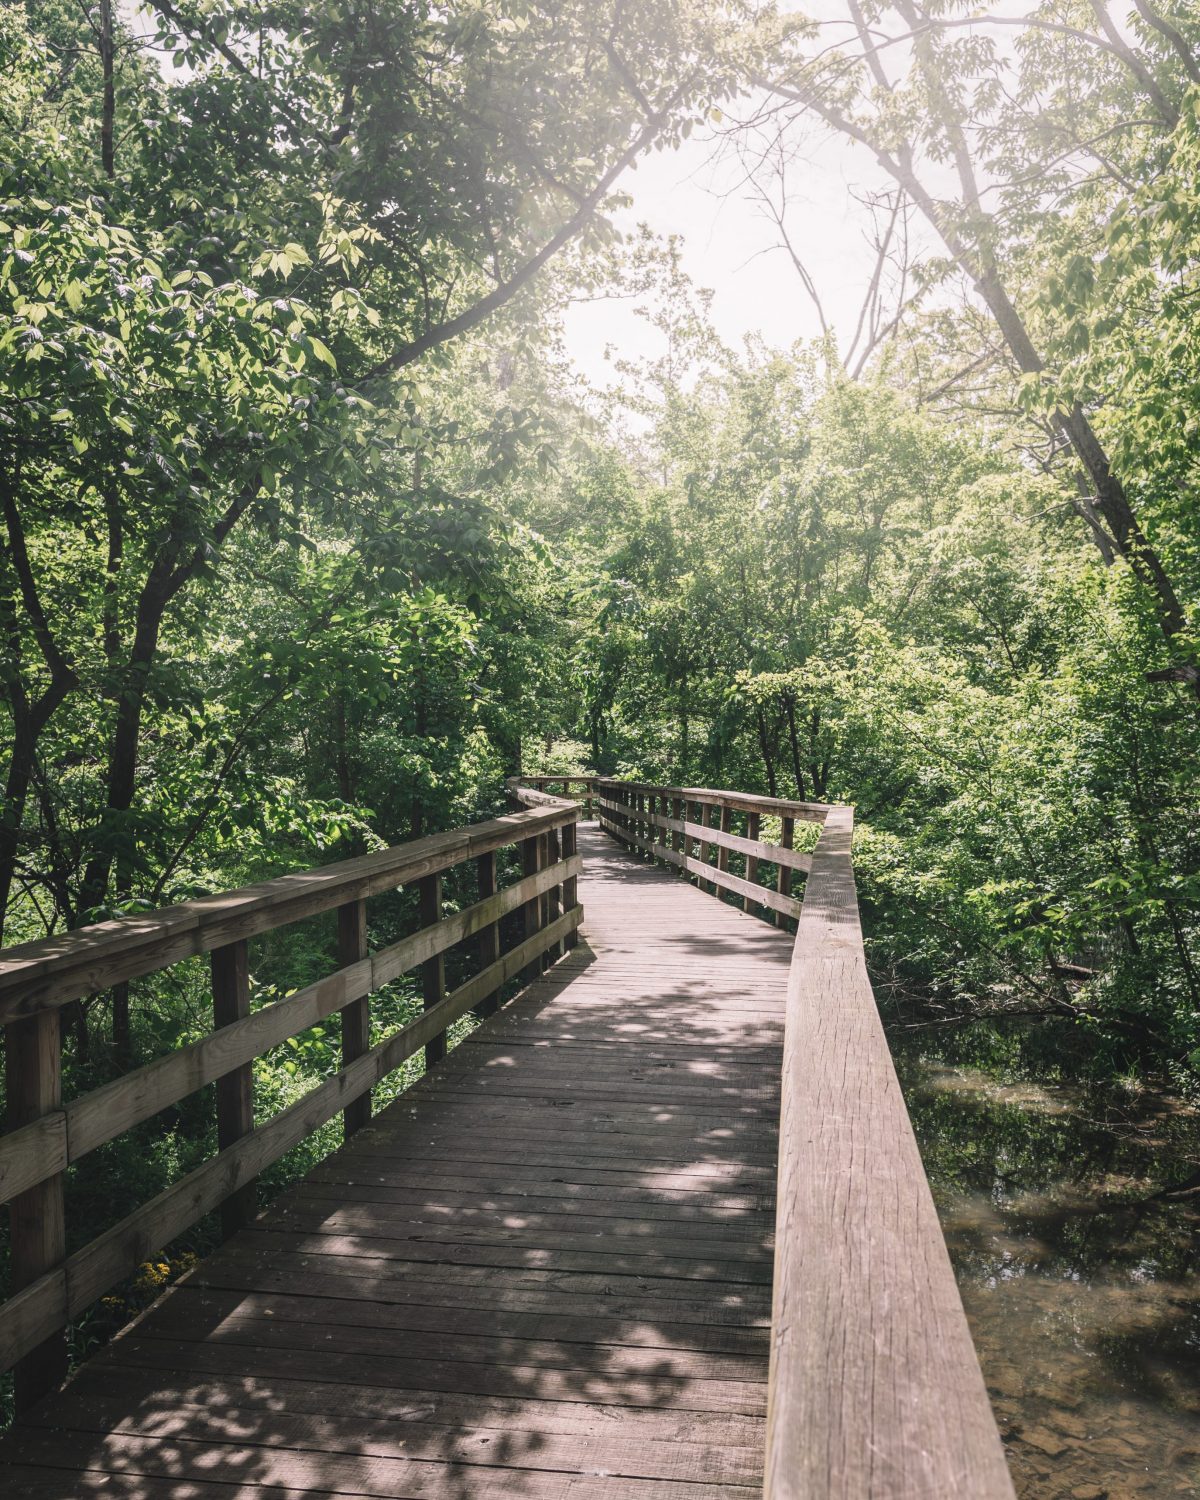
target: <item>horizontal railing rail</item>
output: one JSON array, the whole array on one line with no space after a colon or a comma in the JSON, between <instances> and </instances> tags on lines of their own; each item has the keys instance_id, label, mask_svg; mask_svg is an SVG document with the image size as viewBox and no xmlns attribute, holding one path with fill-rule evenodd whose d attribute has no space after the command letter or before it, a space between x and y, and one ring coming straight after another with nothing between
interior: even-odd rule
<instances>
[{"instance_id":1,"label":"horizontal railing rail","mask_svg":"<svg viewBox=\"0 0 1200 1500\"><path fill-rule=\"evenodd\" d=\"M255 1215L257 1175L340 1112L347 1136L370 1121L371 1088L422 1048L429 1067L445 1056L447 1027L469 1010L492 1014L503 986L515 978L531 979L574 943L582 914L576 888L582 865L577 850L578 802L536 793L517 793L523 811L319 869L133 917L112 921L0 952L0 1022L4 1027L8 1090L8 1130L0 1139L0 1201L10 1204L12 1293L0 1307L0 1369L15 1368L18 1407L23 1409L59 1382L66 1369L65 1327L138 1265L213 1210L220 1209L223 1233L231 1233ZM203 953L210 953L214 1029L209 1035L68 1102L62 1100L60 1015L64 1005ZM216 1083L218 1153L88 1244L66 1254L64 1172L88 1153L210 1083ZM339 968L327 977L256 1011L251 1008L247 939L328 911L337 911ZM253 1061L337 1011L341 1020L341 1068L266 1123L254 1125ZM424 1013L375 1044L369 1044L370 994L403 975L420 969ZM421 927L374 953L367 948L367 899L403 886L417 887ZM442 874L474 861L479 900L459 912L443 913ZM474 939L477 973L448 994L443 960L449 950ZM499 888L497 851L519 846L523 875ZM500 921L520 915L519 942L501 953Z\"/></svg>"},{"instance_id":2,"label":"horizontal railing rail","mask_svg":"<svg viewBox=\"0 0 1200 1500\"><path fill-rule=\"evenodd\" d=\"M572 775L528 775L524 773L509 780L510 789L518 784L523 788L547 793L556 787L563 798L577 798L584 806L586 819L592 818L592 790L596 780L595 776Z\"/></svg>"},{"instance_id":3,"label":"horizontal railing rail","mask_svg":"<svg viewBox=\"0 0 1200 1500\"><path fill-rule=\"evenodd\" d=\"M852 809L704 789L646 785L596 778L592 790L602 827L626 846L687 873L712 895L727 891L797 922L786 1004L764 1497L768 1500L929 1500L1013 1500L1012 1485L951 1264L867 973L851 855ZM797 855L790 847L798 818L822 824L814 853ZM766 843L759 835L764 817L780 818L780 843ZM774 890L758 883L758 865L770 860L778 871ZM795 873L806 876L802 902L790 895ZM744 857L745 876L729 873L729 855ZM747 818L746 836L732 831L733 815Z\"/></svg>"},{"instance_id":4,"label":"horizontal railing rail","mask_svg":"<svg viewBox=\"0 0 1200 1500\"><path fill-rule=\"evenodd\" d=\"M809 870L812 856L793 848L797 820L822 822L828 809L822 805L699 788L655 786L596 778L593 795L601 825L624 844L695 877L703 890L726 891L741 897L746 912L759 907L771 909L778 920L799 918L801 904L792 894L793 878ZM777 819L781 828L778 843L761 838L763 819ZM764 863L775 866L774 886L763 885L760 878ZM740 857L743 874L730 869L730 854ZM744 834L733 831L734 816L744 818Z\"/></svg>"}]
</instances>

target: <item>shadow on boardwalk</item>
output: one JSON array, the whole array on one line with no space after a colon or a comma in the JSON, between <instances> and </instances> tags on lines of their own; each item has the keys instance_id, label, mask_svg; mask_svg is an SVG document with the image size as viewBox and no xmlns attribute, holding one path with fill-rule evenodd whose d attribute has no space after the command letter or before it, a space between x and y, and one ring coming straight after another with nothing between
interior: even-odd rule
<instances>
[{"instance_id":1,"label":"shadow on boardwalk","mask_svg":"<svg viewBox=\"0 0 1200 1500\"><path fill-rule=\"evenodd\" d=\"M586 942L452 1053L443 1064L192 1274L12 1434L0 1451L6 1495L186 1497L356 1495L464 1500L509 1496L624 1499L750 1495L761 1487L780 1048L791 939L584 831Z\"/></svg>"}]
</instances>

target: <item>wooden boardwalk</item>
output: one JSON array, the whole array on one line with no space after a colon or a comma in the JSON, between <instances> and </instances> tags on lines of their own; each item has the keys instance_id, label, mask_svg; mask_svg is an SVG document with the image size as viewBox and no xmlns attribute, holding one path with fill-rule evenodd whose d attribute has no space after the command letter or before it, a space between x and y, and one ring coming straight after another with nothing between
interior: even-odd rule
<instances>
[{"instance_id":1,"label":"wooden boardwalk","mask_svg":"<svg viewBox=\"0 0 1200 1500\"><path fill-rule=\"evenodd\" d=\"M632 856L588 825L582 828L584 939L573 952L201 1267L25 1419L0 1447L0 1488L6 1497L146 1496L146 1500L280 1500L325 1494L472 1500L503 1496L686 1500L757 1494L762 1490L781 1051L792 938Z\"/></svg>"}]
</instances>

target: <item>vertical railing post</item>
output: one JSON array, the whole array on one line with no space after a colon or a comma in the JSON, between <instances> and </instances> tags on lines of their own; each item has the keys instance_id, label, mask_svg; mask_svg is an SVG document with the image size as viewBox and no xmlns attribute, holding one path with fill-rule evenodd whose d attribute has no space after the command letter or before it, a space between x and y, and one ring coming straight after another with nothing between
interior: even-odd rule
<instances>
[{"instance_id":1,"label":"vertical railing post","mask_svg":"<svg viewBox=\"0 0 1200 1500\"><path fill-rule=\"evenodd\" d=\"M214 1024L217 1029L239 1021L250 1015L250 993L247 941L240 940L211 951L211 978ZM254 1129L253 1064L247 1063L232 1070L216 1081L217 1142L219 1150L225 1150ZM220 1212L222 1237L227 1239L254 1220L257 1212L257 1184L250 1181L222 1201Z\"/></svg>"},{"instance_id":2,"label":"vertical railing post","mask_svg":"<svg viewBox=\"0 0 1200 1500\"><path fill-rule=\"evenodd\" d=\"M344 968L359 963L368 956L368 942L365 898L344 903L337 910L337 952L339 967ZM364 1054L369 1049L370 1007L369 996L364 995L342 1007L340 1014L342 1063L343 1067ZM346 1140L370 1122L372 1107L371 1095L369 1090L347 1104L343 1112L343 1130Z\"/></svg>"},{"instance_id":3,"label":"vertical railing post","mask_svg":"<svg viewBox=\"0 0 1200 1500\"><path fill-rule=\"evenodd\" d=\"M61 1038L60 1011L54 1009L10 1024L5 1031L8 1129L15 1130L61 1108ZM66 1255L63 1173L57 1173L9 1200L11 1262L11 1290L15 1293L60 1265ZM14 1367L16 1411L23 1412L56 1387L67 1374L67 1349L65 1331L56 1332L20 1359ZM62 1312L66 1324L65 1300Z\"/></svg>"},{"instance_id":4,"label":"vertical railing post","mask_svg":"<svg viewBox=\"0 0 1200 1500\"><path fill-rule=\"evenodd\" d=\"M561 913L563 906L563 887L561 883L551 887L547 893L547 926L552 925ZM561 846L559 829L549 829L546 835L547 847L547 866L551 867L559 862ZM546 955L549 962L563 955L565 948L560 939Z\"/></svg>"},{"instance_id":5,"label":"vertical railing post","mask_svg":"<svg viewBox=\"0 0 1200 1500\"><path fill-rule=\"evenodd\" d=\"M524 876L536 874L539 868L541 835L534 835L523 840L521 844L522 870ZM540 930L541 902L539 897L535 896L525 902L522 908L524 940L528 941ZM531 983L541 972L540 957L532 959L522 972L522 978L525 983Z\"/></svg>"},{"instance_id":6,"label":"vertical railing post","mask_svg":"<svg viewBox=\"0 0 1200 1500\"><path fill-rule=\"evenodd\" d=\"M732 828L732 810L727 804L721 807L720 818L720 831L726 833L730 832ZM718 845L717 866L718 870L724 872L728 871L730 852L726 846ZM714 892L719 892L721 888L714 885Z\"/></svg>"},{"instance_id":7,"label":"vertical railing post","mask_svg":"<svg viewBox=\"0 0 1200 1500\"><path fill-rule=\"evenodd\" d=\"M671 805L671 815L675 821L682 823L686 820L686 802L677 796L672 798ZM675 852L681 854L687 854L682 828L672 832L672 847Z\"/></svg>"},{"instance_id":8,"label":"vertical railing post","mask_svg":"<svg viewBox=\"0 0 1200 1500\"><path fill-rule=\"evenodd\" d=\"M792 877L792 868L781 863L778 867L777 888L780 895L789 896L791 891ZM792 849L794 842L794 818L784 817L781 820L781 848ZM775 922L778 927L785 928L788 919L783 912L777 911L775 915Z\"/></svg>"},{"instance_id":9,"label":"vertical railing post","mask_svg":"<svg viewBox=\"0 0 1200 1500\"><path fill-rule=\"evenodd\" d=\"M550 862L550 843L548 833L542 833L538 839L538 870L548 869ZM544 931L550 921L550 893L547 889L539 896L539 928ZM544 950L540 957L540 964L542 969L549 967L552 960L549 950Z\"/></svg>"},{"instance_id":10,"label":"vertical railing post","mask_svg":"<svg viewBox=\"0 0 1200 1500\"><path fill-rule=\"evenodd\" d=\"M712 845L702 838L699 843L699 850L698 857L701 864L706 866L710 861ZM698 822L705 827L710 826L711 822L710 809L706 803L698 801ZM707 890L712 888L709 882L703 877L698 877L698 889Z\"/></svg>"},{"instance_id":11,"label":"vertical railing post","mask_svg":"<svg viewBox=\"0 0 1200 1500\"><path fill-rule=\"evenodd\" d=\"M756 842L759 838L761 824L760 815L752 812L748 815L747 824L747 836ZM756 884L758 879L759 860L755 856L747 855L745 878L752 884ZM757 904L748 893L744 900L744 910L749 913L753 906Z\"/></svg>"},{"instance_id":12,"label":"vertical railing post","mask_svg":"<svg viewBox=\"0 0 1200 1500\"><path fill-rule=\"evenodd\" d=\"M478 900L483 901L497 893L497 851L491 851L478 857L476 862L478 893ZM491 922L481 929L478 935L478 956L480 971L484 971L499 959L499 922ZM498 1007L498 992L494 991L474 1008L474 1014L480 1020L495 1013Z\"/></svg>"},{"instance_id":13,"label":"vertical railing post","mask_svg":"<svg viewBox=\"0 0 1200 1500\"><path fill-rule=\"evenodd\" d=\"M577 852L577 843L578 823L577 819L564 825L562 829L562 855L565 860L572 858ZM564 912L573 912L578 904L578 878L572 875L562 884ZM569 951L578 945L578 928L573 928L564 938L564 949Z\"/></svg>"},{"instance_id":14,"label":"vertical railing post","mask_svg":"<svg viewBox=\"0 0 1200 1500\"><path fill-rule=\"evenodd\" d=\"M436 925L442 918L442 881L440 873L422 877L418 883L419 897L419 919L422 928ZM444 954L438 953L421 965L423 1003L426 1011L435 1007L446 995ZM425 1044L424 1056L426 1071L443 1060L446 1054L446 1034L443 1030Z\"/></svg>"}]
</instances>

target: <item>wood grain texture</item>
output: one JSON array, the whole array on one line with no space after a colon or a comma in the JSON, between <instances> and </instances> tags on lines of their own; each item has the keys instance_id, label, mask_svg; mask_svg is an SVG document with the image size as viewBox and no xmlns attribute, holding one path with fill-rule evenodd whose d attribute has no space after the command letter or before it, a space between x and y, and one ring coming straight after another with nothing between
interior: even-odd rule
<instances>
[{"instance_id":1,"label":"wood grain texture","mask_svg":"<svg viewBox=\"0 0 1200 1500\"><path fill-rule=\"evenodd\" d=\"M337 908L337 954L339 971L367 961L369 951L366 901L361 899L344 904ZM362 993L340 1009L341 1058L343 1065L348 1065L368 1050L370 1030L370 1005L368 993ZM369 1122L372 1106L371 1095L368 1091L348 1104L343 1115L343 1128L347 1138Z\"/></svg>"},{"instance_id":2,"label":"wood grain texture","mask_svg":"<svg viewBox=\"0 0 1200 1500\"><path fill-rule=\"evenodd\" d=\"M247 942L242 940L212 952L211 965L214 1024L218 1030L246 1019L250 1013L250 989ZM227 1072L217 1081L216 1096L218 1150L226 1150L252 1131L254 1126L254 1093L252 1064L247 1063ZM222 1234L227 1238L252 1220L257 1210L256 1184L252 1180L238 1187L220 1206Z\"/></svg>"},{"instance_id":3,"label":"wood grain texture","mask_svg":"<svg viewBox=\"0 0 1200 1500\"><path fill-rule=\"evenodd\" d=\"M67 1162L67 1115L61 1108L44 1115L28 1124L11 1130L0 1138L0 1203L4 1203L16 1195L65 1169Z\"/></svg>"},{"instance_id":4,"label":"wood grain texture","mask_svg":"<svg viewBox=\"0 0 1200 1500\"><path fill-rule=\"evenodd\" d=\"M761 1487L767 1381L776 1112L791 939L583 829L584 877L539 869L548 887L576 878L588 909L586 939L449 1054L443 1063L198 1268L0 1444L0 1486L6 1495L272 1496L593 1497L597 1500L750 1500ZM441 1004L476 1004L544 947L561 943L579 920L570 909ZM344 1096L330 1092L318 1109L336 1110ZM445 1011L416 1023L445 1027Z\"/></svg>"},{"instance_id":5,"label":"wood grain texture","mask_svg":"<svg viewBox=\"0 0 1200 1500\"><path fill-rule=\"evenodd\" d=\"M831 809L816 850L799 924L789 984L781 1118L776 1251L765 1494L768 1500L949 1500L1011 1500L1013 1489L935 1209L866 972L851 859L852 811Z\"/></svg>"},{"instance_id":6,"label":"wood grain texture","mask_svg":"<svg viewBox=\"0 0 1200 1500\"><path fill-rule=\"evenodd\" d=\"M437 1007L402 1028L333 1075L281 1113L193 1171L0 1306L0 1369L11 1366L70 1318L76 1316L136 1266L248 1183L259 1173L406 1060L487 993L579 924L579 908L562 916L556 926L538 933L486 973L458 988Z\"/></svg>"},{"instance_id":7,"label":"wood grain texture","mask_svg":"<svg viewBox=\"0 0 1200 1500\"><path fill-rule=\"evenodd\" d=\"M614 791L635 794L649 794L680 797L703 806L724 807L743 812L757 812L763 815L788 816L823 823L829 810L829 804L803 802L718 789L687 787L655 786L596 777L594 783L595 791L607 795Z\"/></svg>"},{"instance_id":8,"label":"wood grain texture","mask_svg":"<svg viewBox=\"0 0 1200 1500\"><path fill-rule=\"evenodd\" d=\"M430 955L494 926L496 919L516 909L545 883L579 873L582 863L577 856L562 862L561 869L540 871L530 883L519 882L493 894L432 928L422 930L216 1032L68 1103L61 1117L65 1124L67 1161L74 1162L108 1140L319 1021L351 1001L364 996L427 960ZM32 1179L57 1171L57 1124L43 1126L41 1133L0 1138L0 1198L3 1202L5 1150L10 1139L17 1143L10 1157L26 1182L36 1170L35 1155L40 1140L46 1149L45 1170Z\"/></svg>"},{"instance_id":9,"label":"wood grain texture","mask_svg":"<svg viewBox=\"0 0 1200 1500\"><path fill-rule=\"evenodd\" d=\"M744 901L767 907L788 917L799 918L801 902L790 896L781 896L776 890L755 884L733 874L719 863L711 866L703 856L714 845L719 851L719 859L726 856L717 840L733 835L723 835L719 829L703 828L710 841L701 844L701 858L697 859L677 852L655 839L642 837L631 828L614 826L608 830L629 848L648 852L652 857L697 876L701 889L712 895L719 889L742 896Z\"/></svg>"},{"instance_id":10,"label":"wood grain texture","mask_svg":"<svg viewBox=\"0 0 1200 1500\"><path fill-rule=\"evenodd\" d=\"M576 803L549 797L546 805L301 873L285 876L146 914L91 925L51 938L6 948L0 956L0 1025L165 968L177 961L418 880L578 817Z\"/></svg>"},{"instance_id":11,"label":"wood grain texture","mask_svg":"<svg viewBox=\"0 0 1200 1500\"><path fill-rule=\"evenodd\" d=\"M791 870L806 872L811 868L812 855L794 850L789 844L775 844L756 838L745 837L719 828L715 829L675 816L665 817L657 813L647 819L658 828L672 831L677 837L684 836L693 840L704 840L755 859L788 866ZM597 797L598 804L604 811L615 815L624 813L627 809L608 797Z\"/></svg>"},{"instance_id":12,"label":"wood grain texture","mask_svg":"<svg viewBox=\"0 0 1200 1500\"><path fill-rule=\"evenodd\" d=\"M498 893L487 841L478 858L481 902L291 998L291 1019L342 1008L380 983L478 933L483 972L444 997L444 981L425 988L433 1008L83 1250L51 1268L0 1309L0 1355L29 1350L145 1257L517 975L536 981L161 1301L0 1443L0 1486L29 1496L375 1495L689 1500L766 1494L770 1500L1011 1500L1012 1490L943 1240L865 971L851 863L851 812L688 788L586 783L612 839L580 829L586 867L574 855L576 807L550 791L513 791L552 823L522 824L524 879ZM38 1151L58 1171L90 1130L47 1094L0 1161L21 1190ZM729 871L730 853L763 862L790 849L796 817L826 820L815 855L778 859L775 890ZM678 878L679 870L798 921L797 940ZM223 1026L218 1077L243 1064L262 1013ZM143 1109L170 1076L155 1063L120 1106ZM525 941L499 955L496 922L519 911ZM438 854L425 855L426 917L437 916ZM780 847L755 837L766 813L782 817ZM802 906L788 894L793 874L812 862ZM581 920L577 891L588 901L586 939L571 947ZM750 819L745 839L729 828L739 812ZM214 928L236 943L241 919ZM540 978L542 955L567 954Z\"/></svg>"},{"instance_id":13,"label":"wood grain texture","mask_svg":"<svg viewBox=\"0 0 1200 1500\"><path fill-rule=\"evenodd\" d=\"M59 1013L52 1012L23 1020L7 1029L5 1064L8 1126L13 1129L36 1127L45 1116L58 1117L62 1101L61 1033ZM33 1291L46 1275L53 1276L65 1253L64 1182L61 1170L12 1196L9 1206L11 1285L21 1299L21 1314L33 1301ZM18 1351L20 1359L7 1361L4 1367L14 1366L15 1409L23 1411L59 1383L67 1371L67 1350L60 1323L39 1330ZM51 1292L57 1301L59 1290L56 1286Z\"/></svg>"}]
</instances>

